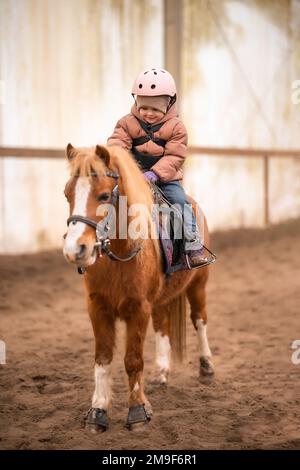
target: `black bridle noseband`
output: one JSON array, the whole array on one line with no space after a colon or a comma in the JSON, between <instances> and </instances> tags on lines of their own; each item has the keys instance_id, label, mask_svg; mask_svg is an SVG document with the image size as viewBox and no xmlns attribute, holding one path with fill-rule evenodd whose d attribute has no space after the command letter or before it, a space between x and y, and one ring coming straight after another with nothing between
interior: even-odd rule
<instances>
[{"instance_id":1,"label":"black bridle noseband","mask_svg":"<svg viewBox=\"0 0 300 470\"><path fill-rule=\"evenodd\" d=\"M67 220L68 227L70 223L76 224L77 222L81 222L95 229L96 233L96 241L95 246L98 250L100 258L104 252L112 261L116 261L123 262L129 261L135 257L139 252L141 250L141 246L134 250L129 253L127 257L123 258L119 257L111 251L110 246L111 241L108 234L110 229L110 223L112 219L113 215L113 211L111 209L108 214L104 219L99 222L96 222L90 218L79 215L71 215ZM116 184L112 192L112 204L114 208L118 200L119 195L119 191L118 184ZM111 171L107 171L103 176L112 177L118 182L119 174ZM85 273L86 268L79 267L77 271L81 274ZM91 176L98 176L98 174L92 171Z\"/></svg>"}]
</instances>

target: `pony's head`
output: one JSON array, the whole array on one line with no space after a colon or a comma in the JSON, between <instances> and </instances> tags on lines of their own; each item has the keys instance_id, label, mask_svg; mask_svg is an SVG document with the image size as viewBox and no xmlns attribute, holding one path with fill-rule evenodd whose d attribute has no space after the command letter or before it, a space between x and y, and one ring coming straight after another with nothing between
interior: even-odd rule
<instances>
[{"instance_id":1,"label":"pony's head","mask_svg":"<svg viewBox=\"0 0 300 470\"><path fill-rule=\"evenodd\" d=\"M105 222L109 208L115 209L118 204L118 195L126 196L126 214L126 225L128 221L128 208L134 204L145 208L144 214L147 218L147 222L151 223L151 210L152 198L149 186L135 162L129 153L119 147L107 147L99 146L87 148L75 148L69 143L66 150L70 168L70 178L65 187L64 192L70 207L70 215L68 228L64 241L63 251L67 260L82 267L86 267L94 263L97 257L96 232L95 228L101 221ZM127 241L130 247L132 241L129 234Z\"/></svg>"}]
</instances>

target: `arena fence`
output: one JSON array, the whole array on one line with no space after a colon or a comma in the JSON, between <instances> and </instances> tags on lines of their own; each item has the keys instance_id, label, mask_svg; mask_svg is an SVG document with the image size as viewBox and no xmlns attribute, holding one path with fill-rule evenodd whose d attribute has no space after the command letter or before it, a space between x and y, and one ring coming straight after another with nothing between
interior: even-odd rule
<instances>
[{"instance_id":1,"label":"arena fence","mask_svg":"<svg viewBox=\"0 0 300 470\"><path fill-rule=\"evenodd\" d=\"M300 158L300 150L282 150L260 149L230 148L198 147L194 146L189 148L189 155L209 155L227 157L262 158L263 173L264 221L266 226L270 223L269 214L269 208L270 204L269 197L269 175L270 171L269 167L271 158ZM0 147L0 157L29 158L65 158L65 150L58 149L38 148L5 147Z\"/></svg>"}]
</instances>

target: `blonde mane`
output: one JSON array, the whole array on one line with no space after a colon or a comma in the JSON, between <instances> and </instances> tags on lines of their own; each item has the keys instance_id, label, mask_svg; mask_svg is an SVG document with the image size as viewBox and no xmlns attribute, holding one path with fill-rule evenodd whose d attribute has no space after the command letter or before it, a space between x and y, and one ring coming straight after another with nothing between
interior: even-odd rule
<instances>
[{"instance_id":1,"label":"blonde mane","mask_svg":"<svg viewBox=\"0 0 300 470\"><path fill-rule=\"evenodd\" d=\"M71 176L91 176L94 171L100 176L105 176L105 165L102 159L99 158L95 153L95 147L79 147L72 149L70 158L69 163Z\"/></svg>"},{"instance_id":2,"label":"blonde mane","mask_svg":"<svg viewBox=\"0 0 300 470\"><path fill-rule=\"evenodd\" d=\"M119 185L121 194L127 195L128 205L137 204L143 204L151 212L153 200L151 190L142 173L130 153L120 147L114 146L110 147L100 147L104 152L108 151L110 158L108 167L106 167L104 160L95 153L95 147L89 147L73 148L72 152L73 154L70 160L70 167L71 175L86 176L91 176L92 173L97 173L98 177L104 176L108 169L120 175Z\"/></svg>"},{"instance_id":3,"label":"blonde mane","mask_svg":"<svg viewBox=\"0 0 300 470\"><path fill-rule=\"evenodd\" d=\"M152 238L153 234L156 234L156 228L152 218L153 204L153 199L151 190L148 184L138 166L129 152L117 146L107 147L99 147L81 148L73 148L69 154L71 176L90 176L96 173L99 178L106 176L107 171L119 174L119 179L115 181L118 185L120 194L127 197L128 220L128 224L134 220L139 220L141 225L137 225L142 234L142 238ZM128 232L128 244L135 243ZM160 249L155 246L156 252ZM105 162L109 160L107 167Z\"/></svg>"},{"instance_id":4,"label":"blonde mane","mask_svg":"<svg viewBox=\"0 0 300 470\"><path fill-rule=\"evenodd\" d=\"M119 147L114 146L106 148L110 152L111 162L111 168L119 173L121 178L121 186L128 199L128 205L137 204L135 203L142 204L151 212L153 200L150 188L141 171L130 153Z\"/></svg>"}]
</instances>

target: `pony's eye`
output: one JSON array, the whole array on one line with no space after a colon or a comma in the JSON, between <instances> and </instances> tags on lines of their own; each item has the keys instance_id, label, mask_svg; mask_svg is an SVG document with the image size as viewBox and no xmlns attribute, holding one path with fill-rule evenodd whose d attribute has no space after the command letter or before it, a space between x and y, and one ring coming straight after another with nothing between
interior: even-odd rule
<instances>
[{"instance_id":1,"label":"pony's eye","mask_svg":"<svg viewBox=\"0 0 300 470\"><path fill-rule=\"evenodd\" d=\"M105 202L109 200L110 198L110 193L106 192L101 194L97 197L97 198L99 202Z\"/></svg>"}]
</instances>

